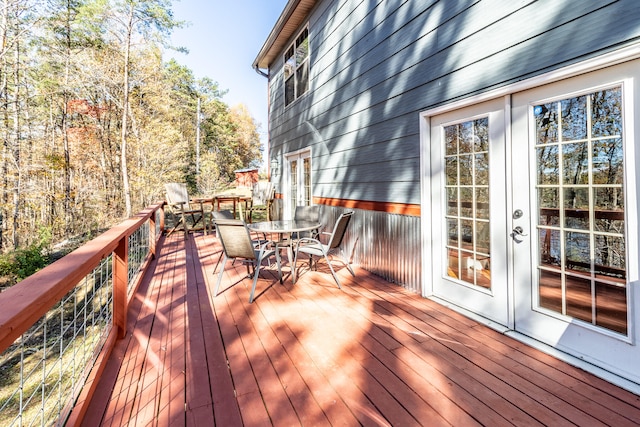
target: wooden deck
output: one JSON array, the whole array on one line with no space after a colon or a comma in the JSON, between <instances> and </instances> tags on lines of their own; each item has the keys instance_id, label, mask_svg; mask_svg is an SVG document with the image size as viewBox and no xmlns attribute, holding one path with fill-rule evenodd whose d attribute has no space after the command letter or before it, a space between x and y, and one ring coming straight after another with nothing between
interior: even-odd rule
<instances>
[{"instance_id":1,"label":"wooden deck","mask_svg":"<svg viewBox=\"0 0 640 427\"><path fill-rule=\"evenodd\" d=\"M339 291L328 273L304 272L295 286L288 275L283 286L270 271L261 273L254 304L247 303L251 284L242 265L227 263L221 295L211 298L220 246L212 235L186 240L178 232L162 243L154 274L143 282L130 309L128 334L115 348L84 421L84 425L126 426L265 426L324 425L411 426L536 425L623 426L640 425L640 397L514 340L443 307L357 268L355 279L343 267L339 272L344 288Z\"/></svg>"}]
</instances>

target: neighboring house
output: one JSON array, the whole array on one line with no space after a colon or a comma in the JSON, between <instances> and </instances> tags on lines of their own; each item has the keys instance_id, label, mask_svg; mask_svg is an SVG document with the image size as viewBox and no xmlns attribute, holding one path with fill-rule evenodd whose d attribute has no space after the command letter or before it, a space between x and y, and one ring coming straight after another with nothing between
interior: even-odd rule
<instances>
[{"instance_id":1,"label":"neighboring house","mask_svg":"<svg viewBox=\"0 0 640 427\"><path fill-rule=\"evenodd\" d=\"M356 214L347 245L355 261L369 270L487 322L495 328L535 344L540 342L594 365L599 374L638 392L640 385L640 319L639 222L640 130L640 3L635 0L605 1L523 1L290 0L254 62L254 67L269 78L269 149L271 177L282 200L284 218L299 204L319 204L329 219L345 208L355 208Z\"/></svg>"}]
</instances>

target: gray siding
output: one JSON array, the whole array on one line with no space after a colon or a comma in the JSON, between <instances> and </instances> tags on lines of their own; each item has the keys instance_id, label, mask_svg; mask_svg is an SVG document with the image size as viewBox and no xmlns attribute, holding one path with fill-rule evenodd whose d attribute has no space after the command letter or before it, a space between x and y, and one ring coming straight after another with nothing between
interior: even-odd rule
<instances>
[{"instance_id":1,"label":"gray siding","mask_svg":"<svg viewBox=\"0 0 640 427\"><path fill-rule=\"evenodd\" d=\"M633 43L640 37L640 3L636 0L605 1L599 0L580 0L511 1L499 0L466 1L370 0L328 0L320 2L309 18L311 58L310 92L285 109L283 97L282 57L270 67L270 135L272 157L308 146L313 148L314 197L322 197L420 204L419 173L419 112L435 106L511 83Z\"/></svg>"}]
</instances>

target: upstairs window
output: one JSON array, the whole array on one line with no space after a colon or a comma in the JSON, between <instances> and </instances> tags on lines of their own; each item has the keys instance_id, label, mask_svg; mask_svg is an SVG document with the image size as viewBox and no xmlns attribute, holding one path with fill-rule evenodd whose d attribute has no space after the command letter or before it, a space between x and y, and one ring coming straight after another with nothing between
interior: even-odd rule
<instances>
[{"instance_id":1,"label":"upstairs window","mask_svg":"<svg viewBox=\"0 0 640 427\"><path fill-rule=\"evenodd\" d=\"M305 28L287 50L284 59L285 98L285 105L286 107L309 90L309 45L308 28Z\"/></svg>"}]
</instances>

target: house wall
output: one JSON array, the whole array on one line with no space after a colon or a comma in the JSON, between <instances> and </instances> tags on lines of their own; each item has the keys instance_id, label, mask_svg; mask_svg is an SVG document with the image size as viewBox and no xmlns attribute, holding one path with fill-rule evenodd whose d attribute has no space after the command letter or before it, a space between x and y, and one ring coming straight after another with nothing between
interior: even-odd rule
<instances>
[{"instance_id":1,"label":"house wall","mask_svg":"<svg viewBox=\"0 0 640 427\"><path fill-rule=\"evenodd\" d=\"M309 18L311 59L310 92L285 109L281 58L270 67L270 123L271 157L308 146L313 147L314 197L348 199L419 204L419 112L444 103L507 84L618 48L634 41L640 36L640 4L635 0L523 1L486 0L481 1L333 0L320 2Z\"/></svg>"},{"instance_id":2,"label":"house wall","mask_svg":"<svg viewBox=\"0 0 640 427\"><path fill-rule=\"evenodd\" d=\"M310 51L310 91L285 109L281 55L270 67L270 157L282 159L282 154L306 147L312 147L313 197L323 199L355 200L413 205L420 205L420 127L419 112L513 83L635 43L640 37L640 4L635 0L606 1L600 0L483 1L321 0L309 17ZM281 192L281 176L275 175L276 191ZM393 239L399 239L384 229L379 231Z\"/></svg>"}]
</instances>

